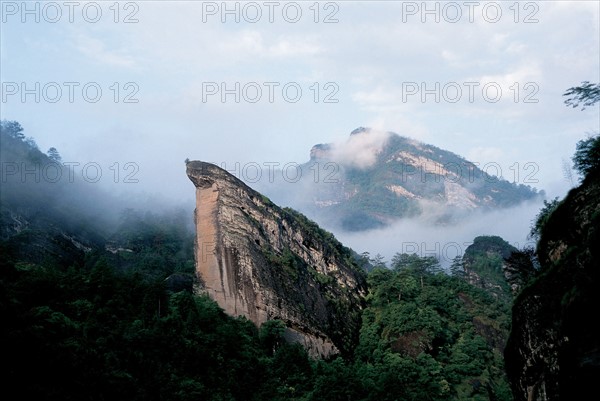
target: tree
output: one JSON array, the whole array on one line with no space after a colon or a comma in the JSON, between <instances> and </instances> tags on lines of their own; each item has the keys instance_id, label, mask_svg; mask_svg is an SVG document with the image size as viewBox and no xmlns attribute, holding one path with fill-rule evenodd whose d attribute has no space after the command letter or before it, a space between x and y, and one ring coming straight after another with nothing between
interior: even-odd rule
<instances>
[{"instance_id":1,"label":"tree","mask_svg":"<svg viewBox=\"0 0 600 401\"><path fill-rule=\"evenodd\" d=\"M600 171L600 133L583 140L579 141L576 147L576 151L573 157L574 168L578 171L583 179L590 174Z\"/></svg>"},{"instance_id":2,"label":"tree","mask_svg":"<svg viewBox=\"0 0 600 401\"><path fill-rule=\"evenodd\" d=\"M462 278L465 274L462 258L462 257L457 255L453 260L451 265L450 268L451 275L454 277Z\"/></svg>"},{"instance_id":3,"label":"tree","mask_svg":"<svg viewBox=\"0 0 600 401\"><path fill-rule=\"evenodd\" d=\"M507 280L513 289L519 289L524 287L536 274L539 268L539 262L538 262L533 248L525 248L523 249L512 252L510 256L505 259L505 270L507 274Z\"/></svg>"},{"instance_id":4,"label":"tree","mask_svg":"<svg viewBox=\"0 0 600 401\"><path fill-rule=\"evenodd\" d=\"M600 100L600 83L594 84L587 81L583 81L581 86L573 87L569 88L562 96L572 96L563 102L571 107L576 108L582 103L582 112L587 107L593 105Z\"/></svg>"},{"instance_id":5,"label":"tree","mask_svg":"<svg viewBox=\"0 0 600 401\"><path fill-rule=\"evenodd\" d=\"M48 157L53 161L59 163L62 161L62 158L59 153L55 147L51 147L47 152Z\"/></svg>"},{"instance_id":6,"label":"tree","mask_svg":"<svg viewBox=\"0 0 600 401\"><path fill-rule=\"evenodd\" d=\"M569 183L572 188L574 185L573 171L571 165L571 164L568 159L563 158L562 161L563 176Z\"/></svg>"},{"instance_id":7,"label":"tree","mask_svg":"<svg viewBox=\"0 0 600 401\"><path fill-rule=\"evenodd\" d=\"M398 272L403 271L411 271L422 275L425 274L435 274L440 270L439 261L434 257L430 256L422 257L416 254L396 253L392 259L392 269Z\"/></svg>"},{"instance_id":8,"label":"tree","mask_svg":"<svg viewBox=\"0 0 600 401\"><path fill-rule=\"evenodd\" d=\"M277 350L284 342L283 335L285 331L286 327L284 322L280 320L269 320L261 325L259 332L259 337L261 342L266 350L273 356Z\"/></svg>"},{"instance_id":9,"label":"tree","mask_svg":"<svg viewBox=\"0 0 600 401\"><path fill-rule=\"evenodd\" d=\"M370 261L371 260L370 255L370 253L365 251L359 255L357 255L355 259L357 263L365 272L369 272L373 270L373 267Z\"/></svg>"},{"instance_id":10,"label":"tree","mask_svg":"<svg viewBox=\"0 0 600 401\"><path fill-rule=\"evenodd\" d=\"M587 139L578 142L575 154L573 157L574 167L580 174L584 180L589 174L600 171L600 136L597 132L596 136L591 136ZM569 105L576 109L582 103L582 110L589 106L591 106L600 101L600 83L593 84L588 81L583 81L581 86L569 88L562 96L572 96L565 101L565 104Z\"/></svg>"},{"instance_id":11,"label":"tree","mask_svg":"<svg viewBox=\"0 0 600 401\"><path fill-rule=\"evenodd\" d=\"M13 138L23 140L25 137L23 133L23 129L21 125L16 121L0 120L0 131L8 135Z\"/></svg>"},{"instance_id":12,"label":"tree","mask_svg":"<svg viewBox=\"0 0 600 401\"><path fill-rule=\"evenodd\" d=\"M370 259L370 263L373 265L373 269L374 268L378 267L387 268L386 264L385 259L381 254L377 253L374 258Z\"/></svg>"},{"instance_id":13,"label":"tree","mask_svg":"<svg viewBox=\"0 0 600 401\"><path fill-rule=\"evenodd\" d=\"M531 228L528 237L532 239L539 239L543 228L553 211L557 208L560 202L556 196L552 201L548 201L544 200L544 207L540 211L534 220Z\"/></svg>"},{"instance_id":14,"label":"tree","mask_svg":"<svg viewBox=\"0 0 600 401\"><path fill-rule=\"evenodd\" d=\"M419 262L420 258L418 255L415 254L397 253L392 257L391 266L393 270L399 272L399 271L413 267L415 264Z\"/></svg>"}]
</instances>

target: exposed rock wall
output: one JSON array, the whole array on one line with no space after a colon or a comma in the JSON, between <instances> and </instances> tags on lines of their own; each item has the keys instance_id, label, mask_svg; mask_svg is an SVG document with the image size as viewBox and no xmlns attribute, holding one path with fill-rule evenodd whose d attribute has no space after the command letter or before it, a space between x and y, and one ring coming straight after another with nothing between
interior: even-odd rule
<instances>
[{"instance_id":1,"label":"exposed rock wall","mask_svg":"<svg viewBox=\"0 0 600 401\"><path fill-rule=\"evenodd\" d=\"M589 177L580 187L573 189L552 214L543 228L537 251L543 271L540 276L516 298L513 308L513 327L505 354L507 371L511 380L515 400L542 401L592 399L597 391L597 381L600 376L600 330L597 325L600 300L600 177Z\"/></svg>"},{"instance_id":2,"label":"exposed rock wall","mask_svg":"<svg viewBox=\"0 0 600 401\"><path fill-rule=\"evenodd\" d=\"M351 251L343 246L329 234L298 213L277 207L267 199L221 168L208 163L196 161L187 163L187 174L196 187L196 270L205 290L228 314L245 316L259 326L267 320L282 319L287 325L285 336L288 340L302 343L313 356L326 356L340 352L348 353L357 342L361 310L366 289L364 274L355 263Z\"/></svg>"}]
</instances>

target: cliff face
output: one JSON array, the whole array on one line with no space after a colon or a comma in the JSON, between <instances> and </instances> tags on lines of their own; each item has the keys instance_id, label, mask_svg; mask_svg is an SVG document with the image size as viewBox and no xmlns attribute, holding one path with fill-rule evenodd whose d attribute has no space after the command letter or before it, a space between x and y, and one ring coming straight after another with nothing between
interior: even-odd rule
<instances>
[{"instance_id":1,"label":"cliff face","mask_svg":"<svg viewBox=\"0 0 600 401\"><path fill-rule=\"evenodd\" d=\"M364 275L354 261L351 251L297 212L277 207L267 199L224 170L209 163L196 161L187 163L187 174L196 187L196 271L205 290L228 314L245 316L259 326L267 320L280 319L287 325L285 336L288 340L302 343L313 356L322 356L349 352L357 342L361 310L366 287Z\"/></svg>"},{"instance_id":2,"label":"cliff face","mask_svg":"<svg viewBox=\"0 0 600 401\"><path fill-rule=\"evenodd\" d=\"M596 323L600 304L600 294L598 290L600 270L600 177L589 177L580 187L573 189L552 214L543 228L537 251L543 273L516 298L513 308L513 328L506 350L506 365L513 389L515 400L562 400L589 399L589 395L597 392L597 380L600 375L600 331Z\"/></svg>"}]
</instances>

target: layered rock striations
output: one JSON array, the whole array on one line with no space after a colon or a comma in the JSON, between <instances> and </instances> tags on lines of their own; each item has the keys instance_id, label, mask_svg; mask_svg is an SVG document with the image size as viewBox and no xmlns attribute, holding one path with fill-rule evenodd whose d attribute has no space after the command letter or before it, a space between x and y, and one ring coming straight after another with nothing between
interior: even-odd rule
<instances>
[{"instance_id":1,"label":"layered rock striations","mask_svg":"<svg viewBox=\"0 0 600 401\"><path fill-rule=\"evenodd\" d=\"M285 337L289 340L302 343L313 356L327 356L337 353L349 353L357 342L360 325L360 314L366 289L364 274L356 264L352 252L337 241L331 234L320 229L317 225L291 209L282 209L221 168L205 162L194 161L187 163L187 174L196 187L196 271L205 291L230 315L246 317L259 326L268 320L279 319L286 323Z\"/></svg>"},{"instance_id":2,"label":"layered rock striations","mask_svg":"<svg viewBox=\"0 0 600 401\"><path fill-rule=\"evenodd\" d=\"M262 183L261 191L305 212L327 227L349 231L359 231L388 226L399 219L419 216L434 223L446 224L459 221L474 210L494 210L517 205L524 201L536 199L540 194L533 188L512 183L501 177L501 168L497 163L487 160L469 161L454 153L394 133L361 127L353 131L346 141L339 143L317 144L310 151L310 161L297 167L300 173L290 169L275 172L273 184Z\"/></svg>"}]
</instances>

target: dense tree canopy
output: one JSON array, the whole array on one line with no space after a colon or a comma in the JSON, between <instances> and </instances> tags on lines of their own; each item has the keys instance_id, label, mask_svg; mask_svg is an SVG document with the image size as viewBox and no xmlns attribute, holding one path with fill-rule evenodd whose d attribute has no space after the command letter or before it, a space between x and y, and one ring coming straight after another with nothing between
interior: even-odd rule
<instances>
[{"instance_id":1,"label":"dense tree canopy","mask_svg":"<svg viewBox=\"0 0 600 401\"><path fill-rule=\"evenodd\" d=\"M11 196L2 197L2 237L0 241L0 309L3 319L0 329L0 350L5 368L5 391L24 399L67 400L365 400L511 400L503 370L502 351L509 326L510 306L462 279L444 274L435 258L396 253L388 269L381 254L369 262L369 255L356 256L368 270L369 293L361 316L360 341L353 354L331 360L312 360L300 345L283 342L284 322L271 320L257 328L248 319L228 317L209 297L195 292L193 234L185 223L191 217L182 212L149 213L125 208L116 224L102 230L93 222L77 225L50 207L47 196L31 196L25 210L16 200L41 189L30 184L21 188L17 180L9 185ZM56 161L59 156L57 149L45 155L27 138L18 123L2 122L3 138L10 138L2 152L17 161ZM321 241L334 237L305 218L299 220ZM50 186L58 198L68 201L70 187ZM338 242L334 252L350 255ZM277 257L287 260L285 252Z\"/></svg>"}]
</instances>

